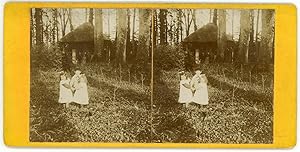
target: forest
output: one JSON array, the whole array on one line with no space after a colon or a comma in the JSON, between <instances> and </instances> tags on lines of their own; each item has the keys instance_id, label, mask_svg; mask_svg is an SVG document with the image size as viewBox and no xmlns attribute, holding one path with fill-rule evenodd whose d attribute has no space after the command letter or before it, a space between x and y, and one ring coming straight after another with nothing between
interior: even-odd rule
<instances>
[{"instance_id":1,"label":"forest","mask_svg":"<svg viewBox=\"0 0 300 152\"><path fill-rule=\"evenodd\" d=\"M77 59L81 63L91 62L100 63L110 63L116 67L121 65L128 68L138 70L139 62L145 59L149 62L151 59L152 46L159 52L154 52L156 56L160 56L159 47L178 47L176 52L181 52L185 53L188 49L195 49L195 45L190 48L185 46L184 39L201 27L197 24L197 20L201 20L200 15L209 16L207 23L212 23L218 26L216 39L217 43L212 52L213 56L211 60L221 63L225 62L243 64L255 63L272 65L274 57L274 10L222 10L212 9L201 14L197 13L195 9L163 9L159 10L129 9L119 9L115 11L111 10L105 17L101 9L85 9L85 19L81 20L81 24L88 22L93 26L93 40L93 44L87 48L78 48L78 46L68 47L68 49L77 48ZM74 26L72 23L72 9L36 9L36 11L31 11L31 47L39 46L42 44L55 49L65 49L66 44L77 45L68 41L80 41L80 39L72 38L67 36L63 42L59 40L67 35L66 30L69 32L74 30ZM110 25L108 21L114 19L115 25ZM234 31L238 23L239 32ZM238 16L233 13L237 13L239 17L239 21L234 21ZM105 27L107 32L104 34L104 25L108 23ZM228 32L229 25L232 31ZM89 27L83 27L84 31ZM142 63L143 67L148 64ZM81 58L87 60L82 62ZM115 28L111 31L109 28ZM81 36L90 36L87 34ZM67 50L64 52L72 52ZM231 23L228 23L229 18ZM85 40L85 37L80 38ZM78 50L83 49L83 52ZM145 49L144 51L139 51Z\"/></svg>"},{"instance_id":2,"label":"forest","mask_svg":"<svg viewBox=\"0 0 300 152\"><path fill-rule=\"evenodd\" d=\"M168 142L215 143L273 143L273 83L275 24L275 10L239 9L140 9L130 8L126 9L74 8L31 8L30 13L31 83L30 110L30 141L77 141L100 142ZM196 67L201 68L208 77L210 104L204 108L193 107L184 110L177 102L177 96L179 80L178 72L184 70L192 74ZM57 104L59 79L58 72L63 70L71 73L78 67L87 75L90 99L90 104L83 109L72 105L68 110Z\"/></svg>"}]
</instances>

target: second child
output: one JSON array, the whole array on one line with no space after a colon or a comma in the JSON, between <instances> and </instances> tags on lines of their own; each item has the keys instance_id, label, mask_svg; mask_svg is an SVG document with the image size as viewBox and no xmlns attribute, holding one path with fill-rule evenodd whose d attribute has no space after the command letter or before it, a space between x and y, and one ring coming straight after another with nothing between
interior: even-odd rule
<instances>
[{"instance_id":1,"label":"second child","mask_svg":"<svg viewBox=\"0 0 300 152\"><path fill-rule=\"evenodd\" d=\"M183 104L184 107L184 104L187 108L192 99L192 93L190 85L190 81L192 81L188 78L187 77L186 73L184 71L179 73L180 75L180 84L179 97L178 102Z\"/></svg>"}]
</instances>

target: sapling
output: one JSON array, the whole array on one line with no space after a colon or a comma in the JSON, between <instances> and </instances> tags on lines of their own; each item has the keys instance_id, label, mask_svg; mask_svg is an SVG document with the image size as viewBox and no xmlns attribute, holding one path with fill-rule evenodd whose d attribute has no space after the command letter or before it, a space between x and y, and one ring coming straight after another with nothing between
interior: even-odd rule
<instances>
[{"instance_id":1,"label":"sapling","mask_svg":"<svg viewBox=\"0 0 300 152\"><path fill-rule=\"evenodd\" d=\"M251 69L249 72L249 81L251 84L252 74Z\"/></svg>"},{"instance_id":2,"label":"sapling","mask_svg":"<svg viewBox=\"0 0 300 152\"><path fill-rule=\"evenodd\" d=\"M114 87L113 94L113 101L116 101L116 92L119 88L118 87Z\"/></svg>"},{"instance_id":3,"label":"sapling","mask_svg":"<svg viewBox=\"0 0 300 152\"><path fill-rule=\"evenodd\" d=\"M235 97L235 92L237 89L236 85L234 83L232 90L232 103Z\"/></svg>"},{"instance_id":4,"label":"sapling","mask_svg":"<svg viewBox=\"0 0 300 152\"><path fill-rule=\"evenodd\" d=\"M100 73L102 77L103 75L103 68L100 67Z\"/></svg>"},{"instance_id":5,"label":"sapling","mask_svg":"<svg viewBox=\"0 0 300 152\"><path fill-rule=\"evenodd\" d=\"M133 77L135 82L137 81L137 76L136 72L135 72Z\"/></svg>"},{"instance_id":6,"label":"sapling","mask_svg":"<svg viewBox=\"0 0 300 152\"><path fill-rule=\"evenodd\" d=\"M265 77L262 73L261 75L261 79L262 83L263 91L265 90Z\"/></svg>"},{"instance_id":7,"label":"sapling","mask_svg":"<svg viewBox=\"0 0 300 152\"><path fill-rule=\"evenodd\" d=\"M118 74L117 69L113 69L115 70L113 71L115 76L115 79L118 80Z\"/></svg>"},{"instance_id":8,"label":"sapling","mask_svg":"<svg viewBox=\"0 0 300 152\"><path fill-rule=\"evenodd\" d=\"M122 67L120 63L119 66L119 81L122 81Z\"/></svg>"},{"instance_id":9,"label":"sapling","mask_svg":"<svg viewBox=\"0 0 300 152\"><path fill-rule=\"evenodd\" d=\"M241 75L243 78L243 65L241 63Z\"/></svg>"},{"instance_id":10,"label":"sapling","mask_svg":"<svg viewBox=\"0 0 300 152\"><path fill-rule=\"evenodd\" d=\"M128 74L128 80L130 84L131 81L131 74L130 69L127 70Z\"/></svg>"},{"instance_id":11,"label":"sapling","mask_svg":"<svg viewBox=\"0 0 300 152\"><path fill-rule=\"evenodd\" d=\"M143 74L141 74L141 79L142 87L142 91L144 88L143 89L144 86L144 81L145 79Z\"/></svg>"}]
</instances>

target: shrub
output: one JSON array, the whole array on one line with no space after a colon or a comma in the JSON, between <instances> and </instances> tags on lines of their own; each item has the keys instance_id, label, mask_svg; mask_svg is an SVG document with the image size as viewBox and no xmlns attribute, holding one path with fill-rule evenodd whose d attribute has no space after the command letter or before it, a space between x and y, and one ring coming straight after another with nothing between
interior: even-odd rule
<instances>
[{"instance_id":1,"label":"shrub","mask_svg":"<svg viewBox=\"0 0 300 152\"><path fill-rule=\"evenodd\" d=\"M185 57L185 53L183 49L179 46L165 45L159 45L154 54L154 68L156 68L155 70L159 69L164 70L179 69L183 69L185 65L184 62Z\"/></svg>"},{"instance_id":2,"label":"shrub","mask_svg":"<svg viewBox=\"0 0 300 152\"><path fill-rule=\"evenodd\" d=\"M185 69L185 55L186 57L184 50L180 47L182 46L163 45L159 45L154 51L154 63L153 67L154 77L154 81L159 82L161 81L162 73L162 71L177 70L181 70Z\"/></svg>"},{"instance_id":3,"label":"shrub","mask_svg":"<svg viewBox=\"0 0 300 152\"><path fill-rule=\"evenodd\" d=\"M30 56L31 60L31 66L32 70L39 69L39 70L43 70L45 71L50 69L61 70L62 60L62 53L58 47L50 45L51 46L45 45L36 45L31 48Z\"/></svg>"}]
</instances>

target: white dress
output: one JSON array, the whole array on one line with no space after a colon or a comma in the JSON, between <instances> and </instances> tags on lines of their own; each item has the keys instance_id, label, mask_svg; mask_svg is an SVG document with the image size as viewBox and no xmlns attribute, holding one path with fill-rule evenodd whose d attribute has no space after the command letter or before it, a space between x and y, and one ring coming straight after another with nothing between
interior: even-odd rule
<instances>
[{"instance_id":1,"label":"white dress","mask_svg":"<svg viewBox=\"0 0 300 152\"><path fill-rule=\"evenodd\" d=\"M85 105L89 103L89 99L88 95L87 84L83 82L80 82L76 88L78 88L75 91L73 99L73 102L80 104Z\"/></svg>"},{"instance_id":2,"label":"white dress","mask_svg":"<svg viewBox=\"0 0 300 152\"><path fill-rule=\"evenodd\" d=\"M192 85L195 89L195 92L192 99L192 102L203 105L207 105L209 100L208 95L207 83L206 83L204 79L205 79L204 77L200 76L194 76L192 80Z\"/></svg>"},{"instance_id":3,"label":"white dress","mask_svg":"<svg viewBox=\"0 0 300 152\"><path fill-rule=\"evenodd\" d=\"M184 86L184 84L190 84L190 79L186 79L188 80L181 80L180 83L179 97L178 102L181 103L187 103L191 102L192 97L192 93L191 89Z\"/></svg>"},{"instance_id":4,"label":"white dress","mask_svg":"<svg viewBox=\"0 0 300 152\"><path fill-rule=\"evenodd\" d=\"M64 84L69 85L70 81L69 79L65 80L61 80L60 83L59 98L58 102L61 103L69 103L71 102L73 97L71 89L68 88L64 86Z\"/></svg>"}]
</instances>

